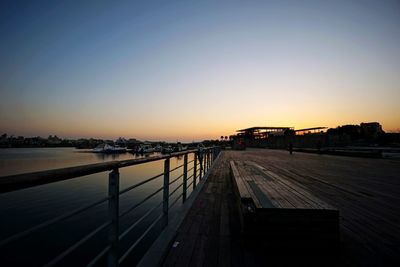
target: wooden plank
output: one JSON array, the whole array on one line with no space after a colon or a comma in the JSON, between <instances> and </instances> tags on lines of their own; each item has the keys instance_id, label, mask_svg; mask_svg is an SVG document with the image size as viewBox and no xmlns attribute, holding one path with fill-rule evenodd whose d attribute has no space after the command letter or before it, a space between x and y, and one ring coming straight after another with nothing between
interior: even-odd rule
<instances>
[{"instance_id":1,"label":"wooden plank","mask_svg":"<svg viewBox=\"0 0 400 267\"><path fill-rule=\"evenodd\" d=\"M249 163L255 168L260 171L260 173L269 179L273 179L277 183L281 185L283 189L284 188L289 191L303 203L303 205L309 206L310 208L335 209L331 206L320 199L314 196L306 190L296 185L288 180L283 178L272 172L253 162Z\"/></svg>"},{"instance_id":2,"label":"wooden plank","mask_svg":"<svg viewBox=\"0 0 400 267\"><path fill-rule=\"evenodd\" d=\"M262 208L275 208L275 206L268 197L255 182L256 181L248 181L248 183L250 187L254 193L256 197Z\"/></svg>"},{"instance_id":3,"label":"wooden plank","mask_svg":"<svg viewBox=\"0 0 400 267\"><path fill-rule=\"evenodd\" d=\"M276 187L274 185L276 184L272 181L264 181L261 183L259 183L259 185L268 195L270 199L273 203L275 207L280 208L294 208L293 204L292 204L284 198Z\"/></svg>"},{"instance_id":4,"label":"wooden plank","mask_svg":"<svg viewBox=\"0 0 400 267\"><path fill-rule=\"evenodd\" d=\"M234 162L232 161L230 161L230 167L238 190L241 198L251 199L251 196L248 190L248 189L241 178L237 169Z\"/></svg>"},{"instance_id":5,"label":"wooden plank","mask_svg":"<svg viewBox=\"0 0 400 267\"><path fill-rule=\"evenodd\" d=\"M262 208L262 206L254 191L252 189L249 184L249 182L253 182L253 179L249 176L245 175L241 175L240 177L243 182L243 183L250 195L252 202L256 208Z\"/></svg>"}]
</instances>

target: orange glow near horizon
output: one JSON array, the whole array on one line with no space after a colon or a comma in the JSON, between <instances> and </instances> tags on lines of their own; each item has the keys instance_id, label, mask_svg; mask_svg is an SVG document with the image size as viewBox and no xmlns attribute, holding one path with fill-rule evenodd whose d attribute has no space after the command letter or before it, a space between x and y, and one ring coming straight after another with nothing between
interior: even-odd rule
<instances>
[{"instance_id":1,"label":"orange glow near horizon","mask_svg":"<svg viewBox=\"0 0 400 267\"><path fill-rule=\"evenodd\" d=\"M268 1L221 3L201 1L195 5L185 1L172 2L167 5L150 5L133 1L116 6L102 5L59 5L49 3L40 7L20 4L19 8L2 8L4 22L0 26L2 41L0 48L0 131L9 134L29 136L57 135L66 138L90 137L115 139L120 136L142 140L188 141L218 138L222 135L233 135L236 130L254 126L329 127L375 121L381 123L385 131L400 131L400 30L399 2L365 3L354 1L309 3L300 1L291 3Z\"/></svg>"},{"instance_id":2,"label":"orange glow near horizon","mask_svg":"<svg viewBox=\"0 0 400 267\"><path fill-rule=\"evenodd\" d=\"M51 124L39 123L36 125L40 128L33 132L32 125L20 125L16 127L15 132L6 132L9 134L29 136L40 136L57 135L63 138L88 138L115 139L119 137L134 138L141 140L157 140L190 142L211 139L218 139L221 135L228 136L236 133L236 130L256 126L271 126L294 127L298 129L322 126L332 128L346 124L359 124L363 122L379 121L386 132L399 131L397 120L391 120L384 121L377 119L368 120L366 118L354 119L342 117L343 121L336 120L327 117L320 120L306 120L297 122L293 120L285 119L279 120L278 118L266 120L262 118L248 118L245 116L233 116L230 118L216 118L185 122L183 121L169 121L161 125L152 123L147 123L132 125L126 125L122 122L111 122L107 124L86 124L78 121L70 123L75 127L63 127L63 120Z\"/></svg>"}]
</instances>

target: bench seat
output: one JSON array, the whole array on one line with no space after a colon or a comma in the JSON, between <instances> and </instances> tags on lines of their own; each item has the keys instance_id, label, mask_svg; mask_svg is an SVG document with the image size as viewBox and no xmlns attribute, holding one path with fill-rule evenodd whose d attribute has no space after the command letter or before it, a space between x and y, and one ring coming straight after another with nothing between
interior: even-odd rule
<instances>
[{"instance_id":1,"label":"bench seat","mask_svg":"<svg viewBox=\"0 0 400 267\"><path fill-rule=\"evenodd\" d=\"M242 235L251 244L260 245L272 248L294 248L304 251L316 251L320 254L328 255L337 254L339 246L339 214L338 210L308 192L306 187L295 183L251 161L230 161L230 169L239 210L241 215Z\"/></svg>"}]
</instances>

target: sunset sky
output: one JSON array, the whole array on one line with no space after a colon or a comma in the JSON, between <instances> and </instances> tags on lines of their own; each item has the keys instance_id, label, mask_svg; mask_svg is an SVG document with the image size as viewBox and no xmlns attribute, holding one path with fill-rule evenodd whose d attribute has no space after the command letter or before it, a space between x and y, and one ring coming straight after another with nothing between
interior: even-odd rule
<instances>
[{"instance_id":1,"label":"sunset sky","mask_svg":"<svg viewBox=\"0 0 400 267\"><path fill-rule=\"evenodd\" d=\"M31 136L55 134L67 138L88 137L115 138L120 136L151 140L174 140L184 141L212 139L231 134L237 129L254 126L292 126L298 128L320 126L335 127L339 125L375 121L381 122L385 131L400 130L400 1L333 1L141 1L25 1L0 1L0 131L10 134Z\"/></svg>"}]
</instances>

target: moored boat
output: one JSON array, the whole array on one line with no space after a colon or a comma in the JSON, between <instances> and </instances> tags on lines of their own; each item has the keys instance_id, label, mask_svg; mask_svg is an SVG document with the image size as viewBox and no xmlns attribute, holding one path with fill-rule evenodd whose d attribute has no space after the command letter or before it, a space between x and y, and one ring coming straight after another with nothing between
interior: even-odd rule
<instances>
[{"instance_id":1,"label":"moored boat","mask_svg":"<svg viewBox=\"0 0 400 267\"><path fill-rule=\"evenodd\" d=\"M137 153L150 153L155 152L155 150L151 145L143 144L145 145L140 145L137 151Z\"/></svg>"},{"instance_id":2,"label":"moored boat","mask_svg":"<svg viewBox=\"0 0 400 267\"><path fill-rule=\"evenodd\" d=\"M95 147L92 151L95 153L122 153L126 152L126 147L121 147L117 145L113 146L106 143L98 145L96 148Z\"/></svg>"},{"instance_id":3,"label":"moored boat","mask_svg":"<svg viewBox=\"0 0 400 267\"><path fill-rule=\"evenodd\" d=\"M174 152L174 149L170 146L166 146L168 147L163 147L162 150L163 155L164 154L168 154Z\"/></svg>"}]
</instances>

